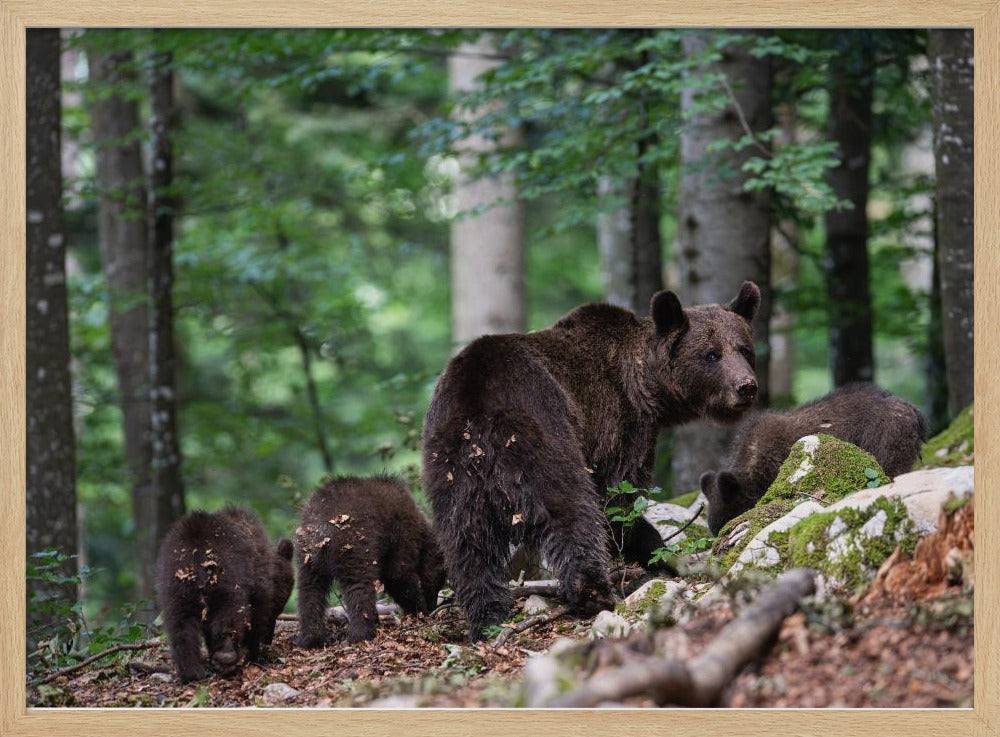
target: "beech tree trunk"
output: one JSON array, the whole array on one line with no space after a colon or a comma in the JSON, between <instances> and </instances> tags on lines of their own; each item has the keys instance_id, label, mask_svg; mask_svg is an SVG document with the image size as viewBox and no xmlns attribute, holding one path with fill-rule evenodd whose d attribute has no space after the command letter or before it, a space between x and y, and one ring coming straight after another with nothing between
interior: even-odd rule
<instances>
[{"instance_id":1,"label":"beech tree trunk","mask_svg":"<svg viewBox=\"0 0 1000 737\"><path fill-rule=\"evenodd\" d=\"M152 227L149 267L150 318L149 335L150 426L152 458L151 481L157 506L154 542L157 549L168 527L186 512L181 467L181 454L177 429L177 396L175 376L176 357L174 348L173 271L172 253L177 199L173 190L173 132L176 127L173 84L172 55L168 52L152 54L150 69L150 127L152 134L152 170L150 174L150 208Z\"/></svg>"},{"instance_id":2,"label":"beech tree trunk","mask_svg":"<svg viewBox=\"0 0 1000 737\"><path fill-rule=\"evenodd\" d=\"M973 401L974 267L973 221L974 217L973 181L973 31L941 29L929 31L929 53L933 70L933 112L935 152L938 259L940 282L942 329L947 380L949 413L953 416Z\"/></svg>"},{"instance_id":3,"label":"beech tree trunk","mask_svg":"<svg viewBox=\"0 0 1000 737\"><path fill-rule=\"evenodd\" d=\"M517 192L511 175L496 177L477 177L473 172L479 155L492 149L495 143L482 136L473 135L461 142L460 173L454 189L458 211L464 212L502 200L505 204L493 206L481 213L456 219L451 226L452 338L459 347L483 334L521 332L526 328L524 204L516 199ZM479 76L498 65L500 61L488 57L496 51L487 36L474 43L464 45L448 61L449 86L452 93L463 93L477 88ZM457 113L467 120L474 120L485 111L464 109ZM517 131L508 131L510 138L517 136Z\"/></svg>"},{"instance_id":4,"label":"beech tree trunk","mask_svg":"<svg viewBox=\"0 0 1000 737\"><path fill-rule=\"evenodd\" d=\"M158 505L151 477L149 312L147 295L150 253L146 213L147 201L139 144L135 134L141 125L136 101L121 95L122 84L136 85L131 52L116 52L111 54L93 53L89 56L91 79L106 89L115 90L93 102L92 125L96 146L96 176L99 189L99 211L98 224L101 259L108 290L111 340L123 419L124 453L133 506L140 598L147 599L153 597Z\"/></svg>"},{"instance_id":5,"label":"beech tree trunk","mask_svg":"<svg viewBox=\"0 0 1000 737\"><path fill-rule=\"evenodd\" d=\"M56 550L69 557L78 553L75 476L75 443L73 421L66 279L66 247L63 229L61 155L60 38L59 29L28 29L26 40L27 61L26 82L27 223L26 228L26 401L27 419L26 442L26 551L29 556L44 550ZM71 603L77 599L76 584L27 581L28 604L57 597ZM44 610L29 606L29 628L52 623ZM72 577L77 571L76 560L69 560L57 574Z\"/></svg>"},{"instance_id":6,"label":"beech tree trunk","mask_svg":"<svg viewBox=\"0 0 1000 737\"><path fill-rule=\"evenodd\" d=\"M746 176L740 168L749 157L764 154L759 147L750 146L738 152L727 150L710 155L708 145L719 140L735 141L750 132L759 133L770 128L773 120L770 97L771 71L768 60L752 57L743 47L731 46L720 61L710 65L708 71L724 74L733 99L720 113L695 115L681 133L677 259L681 275L678 293L683 305L727 302L736 295L743 280L750 279L761 287L762 303L753 325L757 351L758 406L767 406L769 381L770 265L770 194L743 192ZM700 475L706 470L719 468L726 455L732 430L698 422L674 429L673 486L678 494L697 488ZM684 36L684 51L689 56L699 53L710 43L713 31L695 31ZM696 92L687 88L682 95L682 109L691 110Z\"/></svg>"},{"instance_id":7,"label":"beech tree trunk","mask_svg":"<svg viewBox=\"0 0 1000 737\"><path fill-rule=\"evenodd\" d=\"M872 133L872 113L874 54L871 48L862 42L830 62L830 110L828 124L828 138L838 144L841 164L829 171L828 180L836 196L851 203L852 208L826 213L826 274L829 322L829 358L834 387L857 381L870 381L874 379L873 334L869 279L867 206L869 187L869 168Z\"/></svg>"}]
</instances>

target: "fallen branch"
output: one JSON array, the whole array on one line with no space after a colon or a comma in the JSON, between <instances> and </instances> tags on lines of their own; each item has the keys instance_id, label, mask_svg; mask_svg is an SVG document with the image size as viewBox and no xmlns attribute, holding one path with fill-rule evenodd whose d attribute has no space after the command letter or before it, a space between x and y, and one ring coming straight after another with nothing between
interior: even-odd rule
<instances>
[{"instance_id":1,"label":"fallen branch","mask_svg":"<svg viewBox=\"0 0 1000 737\"><path fill-rule=\"evenodd\" d=\"M796 610L801 599L815 591L814 571L805 567L784 572L775 583L763 590L743 613L724 627L699 656L688 663L660 658L643 658L607 672L591 680L575 691L555 699L551 705L555 707L593 707L605 701L618 701L631 696L649 694L660 705L667 703L695 707L715 706L724 689L748 663L761 655L773 640L785 618Z\"/></svg>"},{"instance_id":2,"label":"fallen branch","mask_svg":"<svg viewBox=\"0 0 1000 737\"><path fill-rule=\"evenodd\" d=\"M338 625L348 625L349 619L345 607L341 606L329 607L325 612L325 618ZM390 619L398 617L401 613L398 605L381 602L376 605L380 620L384 618ZM298 621L298 614L289 614L283 613L278 616L279 621Z\"/></svg>"},{"instance_id":3,"label":"fallen branch","mask_svg":"<svg viewBox=\"0 0 1000 737\"><path fill-rule=\"evenodd\" d=\"M171 673L171 665L158 663L150 663L140 660L131 660L128 665L130 670L147 675L158 673Z\"/></svg>"},{"instance_id":4,"label":"fallen branch","mask_svg":"<svg viewBox=\"0 0 1000 737\"><path fill-rule=\"evenodd\" d=\"M157 639L152 639L136 643L121 643L91 656L76 664L62 668L39 681L40 684L45 684L53 681L60 677L68 675L78 671L99 660L116 653L125 651L147 649L161 645L161 640Z\"/></svg>"},{"instance_id":5,"label":"fallen branch","mask_svg":"<svg viewBox=\"0 0 1000 737\"><path fill-rule=\"evenodd\" d=\"M698 508L694 515L684 523L685 524L662 540L664 545L670 540L683 532L694 523L695 520L700 516L704 509L704 502Z\"/></svg>"},{"instance_id":6,"label":"fallen branch","mask_svg":"<svg viewBox=\"0 0 1000 737\"><path fill-rule=\"evenodd\" d=\"M504 626L503 630L491 644L494 649L498 648L505 644L513 635L524 631L538 625L547 623L559 618L569 612L569 606L561 606L553 609L548 612L527 618L521 622L508 626Z\"/></svg>"}]
</instances>

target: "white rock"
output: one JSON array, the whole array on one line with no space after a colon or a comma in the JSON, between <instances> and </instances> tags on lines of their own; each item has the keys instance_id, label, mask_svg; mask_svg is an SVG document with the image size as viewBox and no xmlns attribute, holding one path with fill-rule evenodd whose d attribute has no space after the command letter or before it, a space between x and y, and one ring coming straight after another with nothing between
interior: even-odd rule
<instances>
[{"instance_id":1,"label":"white rock","mask_svg":"<svg viewBox=\"0 0 1000 737\"><path fill-rule=\"evenodd\" d=\"M662 586L665 590L663 594L657 597L656 602L667 603L676 597L687 588L685 582L663 579L653 579L645 583L638 589L625 598L624 603L627 608L635 608L647 598L651 589L655 586Z\"/></svg>"},{"instance_id":2,"label":"white rock","mask_svg":"<svg viewBox=\"0 0 1000 737\"><path fill-rule=\"evenodd\" d=\"M273 683L268 685L264 688L262 697L265 704L273 705L285 702L299 695L300 691L296 690L285 683Z\"/></svg>"},{"instance_id":3,"label":"white rock","mask_svg":"<svg viewBox=\"0 0 1000 737\"><path fill-rule=\"evenodd\" d=\"M523 611L528 615L534 615L547 611L552 607L549 601L540 595L534 594L527 598L523 606Z\"/></svg>"},{"instance_id":4,"label":"white rock","mask_svg":"<svg viewBox=\"0 0 1000 737\"><path fill-rule=\"evenodd\" d=\"M880 509L877 513L870 518L859 530L859 534L872 538L878 537L882 536L888 518L885 509Z\"/></svg>"},{"instance_id":5,"label":"white rock","mask_svg":"<svg viewBox=\"0 0 1000 737\"><path fill-rule=\"evenodd\" d=\"M646 509L643 514L647 521L651 522L662 538L672 535L690 519L692 512L687 508L672 503L664 502L654 504ZM671 543L686 540L686 533L681 532L670 539Z\"/></svg>"},{"instance_id":6,"label":"white rock","mask_svg":"<svg viewBox=\"0 0 1000 737\"><path fill-rule=\"evenodd\" d=\"M631 628L629 622L621 615L608 610L603 610L596 616L591 628L589 635L591 639L601 638L622 637L628 634Z\"/></svg>"},{"instance_id":7,"label":"white rock","mask_svg":"<svg viewBox=\"0 0 1000 737\"><path fill-rule=\"evenodd\" d=\"M384 709L409 709L418 707L419 695L411 694L407 695L399 694L395 695L391 695L374 700L367 705L367 708Z\"/></svg>"},{"instance_id":8,"label":"white rock","mask_svg":"<svg viewBox=\"0 0 1000 737\"><path fill-rule=\"evenodd\" d=\"M817 449L819 445L819 438L815 435L807 435L796 442L802 442L802 449L805 455L797 469L788 478L788 483L794 483L803 478L814 468L813 460Z\"/></svg>"},{"instance_id":9,"label":"white rock","mask_svg":"<svg viewBox=\"0 0 1000 737\"><path fill-rule=\"evenodd\" d=\"M527 707L540 707L548 705L553 699L559 695L559 683L563 668L556 657L550 654L540 654L530 658L523 668L525 698Z\"/></svg>"}]
</instances>

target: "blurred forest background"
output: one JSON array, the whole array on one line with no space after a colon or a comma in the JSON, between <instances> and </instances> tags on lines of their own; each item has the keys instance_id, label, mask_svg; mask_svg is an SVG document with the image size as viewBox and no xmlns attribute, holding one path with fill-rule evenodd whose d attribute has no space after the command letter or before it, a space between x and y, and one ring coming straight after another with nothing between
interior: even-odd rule
<instances>
[{"instance_id":1,"label":"blurred forest background","mask_svg":"<svg viewBox=\"0 0 1000 737\"><path fill-rule=\"evenodd\" d=\"M763 406L794 406L849 381L871 379L926 409L935 431L972 399L972 31L846 30L719 31L670 29L465 31L461 30L148 30L28 31L28 478L29 640L53 653L106 626L113 637L153 616L151 568L162 532L182 511L239 502L259 511L272 536L291 534L299 503L325 473L402 472L418 488L418 432L435 378L455 349L481 333L542 329L578 303L606 299L646 314L654 291L674 288L685 305L729 300L745 277L757 281L766 296L756 328ZM701 424L662 434L656 478L666 497L696 489L698 474L721 463L727 432ZM54 622L82 622L55 646L44 632Z\"/></svg>"}]
</instances>

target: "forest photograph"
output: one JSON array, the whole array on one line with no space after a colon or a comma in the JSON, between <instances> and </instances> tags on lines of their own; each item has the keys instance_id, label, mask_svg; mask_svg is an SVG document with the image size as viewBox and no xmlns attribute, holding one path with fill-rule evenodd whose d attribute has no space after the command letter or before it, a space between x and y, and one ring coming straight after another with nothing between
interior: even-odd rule
<instances>
[{"instance_id":1,"label":"forest photograph","mask_svg":"<svg viewBox=\"0 0 1000 737\"><path fill-rule=\"evenodd\" d=\"M26 36L26 694L28 707L547 708L761 707L968 708L973 706L974 481L973 30L957 28L836 29L616 28L419 29L357 28L28 28Z\"/></svg>"}]
</instances>

